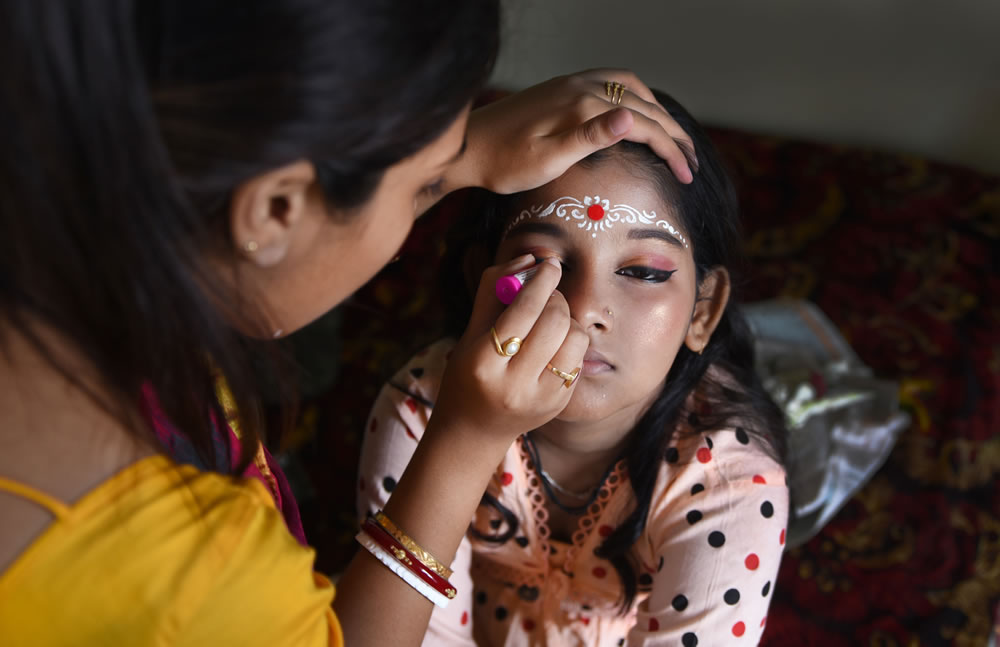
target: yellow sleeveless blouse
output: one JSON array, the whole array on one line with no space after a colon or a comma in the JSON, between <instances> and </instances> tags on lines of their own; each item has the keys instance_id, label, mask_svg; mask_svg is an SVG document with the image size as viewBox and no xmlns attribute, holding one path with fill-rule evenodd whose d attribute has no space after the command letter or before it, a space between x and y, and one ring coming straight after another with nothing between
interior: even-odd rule
<instances>
[{"instance_id":1,"label":"yellow sleeveless blouse","mask_svg":"<svg viewBox=\"0 0 1000 647\"><path fill-rule=\"evenodd\" d=\"M314 553L294 540L264 486L256 480L236 480L175 463L161 454L141 460L106 481L70 506L31 488L0 477L0 489L33 501L53 513L55 520L0 576L0 645L262 645L343 645L341 630L330 606L335 592L329 580L313 571Z\"/></svg>"}]
</instances>

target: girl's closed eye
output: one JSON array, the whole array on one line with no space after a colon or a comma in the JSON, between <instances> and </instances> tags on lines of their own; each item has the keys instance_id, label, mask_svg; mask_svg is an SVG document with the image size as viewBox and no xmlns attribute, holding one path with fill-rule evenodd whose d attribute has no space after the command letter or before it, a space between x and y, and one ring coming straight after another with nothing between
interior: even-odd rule
<instances>
[{"instance_id":1,"label":"girl's closed eye","mask_svg":"<svg viewBox=\"0 0 1000 647\"><path fill-rule=\"evenodd\" d=\"M666 270L645 266L635 265L619 269L616 274L649 283L661 283L667 281L677 270Z\"/></svg>"}]
</instances>

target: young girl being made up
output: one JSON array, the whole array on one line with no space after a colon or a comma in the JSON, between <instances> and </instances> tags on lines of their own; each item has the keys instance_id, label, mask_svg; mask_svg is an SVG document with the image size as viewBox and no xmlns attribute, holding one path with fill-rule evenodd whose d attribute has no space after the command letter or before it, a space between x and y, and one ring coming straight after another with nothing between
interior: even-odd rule
<instances>
[{"instance_id":1,"label":"young girl being made up","mask_svg":"<svg viewBox=\"0 0 1000 647\"><path fill-rule=\"evenodd\" d=\"M482 284L474 302L469 287L489 263L506 263L523 255L557 260L563 268L559 286L575 323L586 331L590 343L582 366L552 366L540 379L560 380L574 391L568 405L555 419L518 438L496 470L452 566L458 594L446 608L435 609L424 645L755 645L762 634L785 541L789 502L784 466L785 429L781 413L766 394L754 372L751 339L734 297L741 239L736 194L705 132L679 104L660 93L657 99L692 137L700 166L691 185L678 184L665 164L643 145L623 143L589 157L546 186L517 195L483 197L483 218L468 218L454 231L444 266L455 330L408 362L381 391L368 422L360 468L359 514L374 514L384 504L412 454L429 419L450 354L470 317L492 317L499 362L517 362L517 353L529 353L536 330L507 329L493 285Z\"/></svg>"}]
</instances>

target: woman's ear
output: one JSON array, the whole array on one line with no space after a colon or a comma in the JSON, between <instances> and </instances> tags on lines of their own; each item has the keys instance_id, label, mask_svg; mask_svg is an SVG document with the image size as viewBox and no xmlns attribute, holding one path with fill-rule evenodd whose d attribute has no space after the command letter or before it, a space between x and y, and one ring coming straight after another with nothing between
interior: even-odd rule
<instances>
[{"instance_id":1,"label":"woman's ear","mask_svg":"<svg viewBox=\"0 0 1000 647\"><path fill-rule=\"evenodd\" d=\"M294 235L305 219L310 203L317 195L313 190L315 179L315 168L310 162L299 161L256 176L237 187L233 194L230 210L230 222L232 239L247 260L261 267L271 267L281 262L287 255Z\"/></svg>"},{"instance_id":2,"label":"woman's ear","mask_svg":"<svg viewBox=\"0 0 1000 647\"><path fill-rule=\"evenodd\" d=\"M727 270L723 267L716 267L709 271L699 285L692 316L685 340L685 345L692 351L700 354L707 345L723 314L729 299L731 289L730 278Z\"/></svg>"}]
</instances>

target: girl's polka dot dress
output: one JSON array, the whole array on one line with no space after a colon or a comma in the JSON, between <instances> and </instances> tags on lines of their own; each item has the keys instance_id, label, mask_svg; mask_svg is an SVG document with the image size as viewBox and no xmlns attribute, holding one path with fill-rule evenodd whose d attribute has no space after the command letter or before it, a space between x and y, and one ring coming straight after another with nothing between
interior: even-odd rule
<instances>
[{"instance_id":1,"label":"girl's polka dot dress","mask_svg":"<svg viewBox=\"0 0 1000 647\"><path fill-rule=\"evenodd\" d=\"M789 504L784 469L767 456L752 437L739 427L678 440L664 453L645 529L632 550L637 597L623 615L620 608L622 584L615 566L594 552L631 510L632 494L624 461L611 470L568 543L550 539L544 491L522 441L514 444L498 467L452 566L459 596L446 609L434 611L424 645L554 646L683 645L756 645L763 631L785 540ZM381 391L366 427L358 487L358 513L363 516L383 506L412 454L428 420L452 342L442 340L412 359Z\"/></svg>"}]
</instances>

